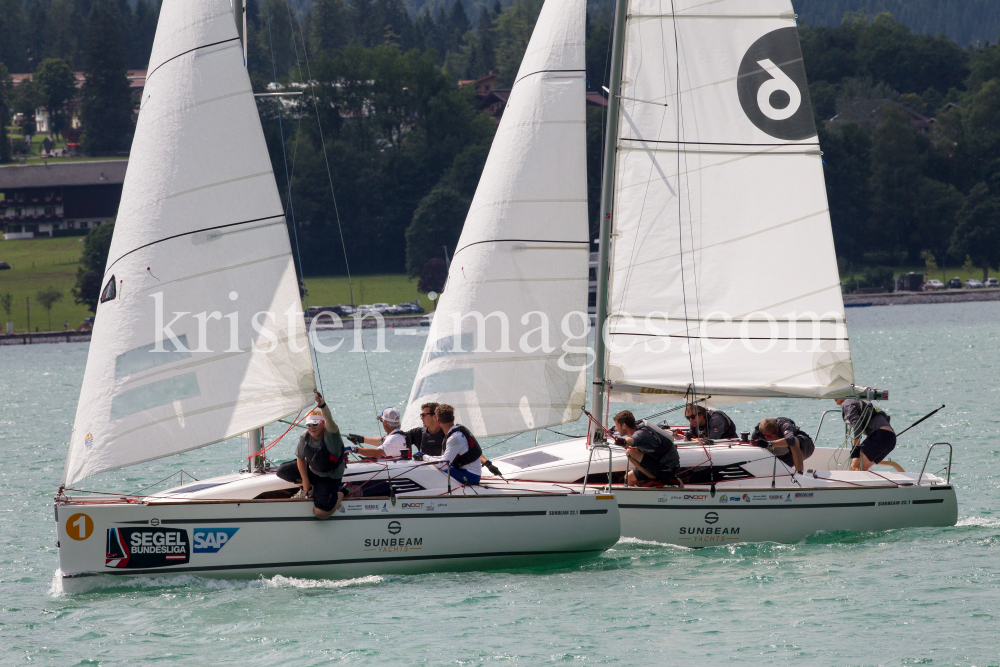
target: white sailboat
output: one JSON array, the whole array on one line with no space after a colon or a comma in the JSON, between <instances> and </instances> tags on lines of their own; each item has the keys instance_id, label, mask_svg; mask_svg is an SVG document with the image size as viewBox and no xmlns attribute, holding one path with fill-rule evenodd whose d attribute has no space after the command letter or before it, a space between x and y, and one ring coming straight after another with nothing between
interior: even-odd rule
<instances>
[{"instance_id":1,"label":"white sailboat","mask_svg":"<svg viewBox=\"0 0 1000 667\"><path fill-rule=\"evenodd\" d=\"M64 475L55 505L61 578L67 590L89 586L98 576L194 574L217 577L252 577L275 574L328 577L501 566L599 553L619 540L619 514L613 496L546 484L500 484L453 488L449 477L432 465L405 460L349 463L344 480L381 484L389 495L347 499L329 521L315 520L311 501L290 499L295 488L260 468L176 488L153 496L87 496L74 486L90 475L175 454L248 433L259 453L261 427L309 407L316 384L286 225L251 88L238 28L243 5L225 0L173 0L162 7ZM477 200L487 209L516 204L511 196L526 188L566 188L582 199L585 173L532 172L534 150L556 146L583 154L583 0L546 4L510 100L519 110L504 117ZM545 366L546 377L567 397L582 384L578 376ZM585 224L585 202L566 204ZM549 76L550 69L573 70L572 79ZM473 216L467 234L489 227ZM574 419L577 414L563 407L548 410Z\"/></svg>"},{"instance_id":2,"label":"white sailboat","mask_svg":"<svg viewBox=\"0 0 1000 667\"><path fill-rule=\"evenodd\" d=\"M617 0L606 142L597 318L596 357L592 414L601 421L605 399L643 404L680 399L692 394L715 405L761 398L882 398L885 394L855 385L818 141L792 7L789 0ZM799 476L765 450L738 441L680 445L683 490L612 486L621 506L623 535L690 546L733 541L797 541L819 530L880 530L910 526L952 526L957 520L957 499L949 479L926 473L850 472L846 451L822 447L805 464L816 473ZM586 438L513 453L495 460L506 478L583 483L590 455ZM616 450L613 469L621 475L627 467L623 452ZM593 460L608 463L606 450L595 450Z\"/></svg>"}]
</instances>

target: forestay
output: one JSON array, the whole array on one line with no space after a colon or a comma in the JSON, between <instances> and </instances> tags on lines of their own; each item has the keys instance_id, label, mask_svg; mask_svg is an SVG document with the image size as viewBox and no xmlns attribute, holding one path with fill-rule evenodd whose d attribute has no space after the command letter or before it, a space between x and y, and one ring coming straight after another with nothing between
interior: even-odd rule
<instances>
[{"instance_id":1,"label":"forestay","mask_svg":"<svg viewBox=\"0 0 1000 667\"><path fill-rule=\"evenodd\" d=\"M524 431L577 420L585 400L586 339L571 336L585 333L589 250L587 212L585 126L585 2L581 0L548 0L542 9L511 92L450 267L447 285L438 305L404 417L406 427L419 425L420 404L433 401L454 405L458 420L480 437Z\"/></svg>"},{"instance_id":2,"label":"forestay","mask_svg":"<svg viewBox=\"0 0 1000 667\"><path fill-rule=\"evenodd\" d=\"M630 0L626 30L616 180L609 328L611 332L608 375L615 400L646 401L672 400L689 388L716 397L831 397L852 395L853 374L819 147L791 3L787 0Z\"/></svg>"},{"instance_id":3,"label":"forestay","mask_svg":"<svg viewBox=\"0 0 1000 667\"><path fill-rule=\"evenodd\" d=\"M306 407L315 382L286 226L229 0L170 0L161 9L132 150L110 252L63 481L68 485L95 473L181 452L235 436Z\"/></svg>"}]
</instances>

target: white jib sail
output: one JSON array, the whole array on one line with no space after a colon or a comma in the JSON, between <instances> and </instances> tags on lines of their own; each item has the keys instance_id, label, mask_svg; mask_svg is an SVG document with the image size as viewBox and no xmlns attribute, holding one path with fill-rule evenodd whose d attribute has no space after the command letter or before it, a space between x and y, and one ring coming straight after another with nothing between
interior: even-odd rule
<instances>
[{"instance_id":1,"label":"white jib sail","mask_svg":"<svg viewBox=\"0 0 1000 667\"><path fill-rule=\"evenodd\" d=\"M68 485L95 473L177 453L229 438L306 407L314 387L314 375L285 220L241 50L229 0L169 0L162 7L106 271L63 481Z\"/></svg>"},{"instance_id":2,"label":"white jib sail","mask_svg":"<svg viewBox=\"0 0 1000 667\"><path fill-rule=\"evenodd\" d=\"M585 150L585 0L547 0L536 24L502 118L451 264L447 285L438 305L404 417L406 427L419 425L420 404L433 401L455 406L457 420L482 437L525 431L577 420L585 401L588 262L589 258Z\"/></svg>"},{"instance_id":3,"label":"white jib sail","mask_svg":"<svg viewBox=\"0 0 1000 667\"><path fill-rule=\"evenodd\" d=\"M630 0L626 32L616 183L609 328L609 378L615 400L647 401L672 400L693 385L698 393L722 397L831 397L852 395L853 374L820 153L791 3L787 0Z\"/></svg>"}]
</instances>

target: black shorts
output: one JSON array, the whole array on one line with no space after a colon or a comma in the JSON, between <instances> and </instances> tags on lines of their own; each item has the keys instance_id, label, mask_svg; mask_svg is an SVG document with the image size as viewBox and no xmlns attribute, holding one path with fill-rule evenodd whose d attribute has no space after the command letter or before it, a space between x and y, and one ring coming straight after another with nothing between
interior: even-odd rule
<instances>
[{"instance_id":1,"label":"black shorts","mask_svg":"<svg viewBox=\"0 0 1000 667\"><path fill-rule=\"evenodd\" d=\"M800 432L795 436L798 440L798 443L803 455L803 460L807 459L813 455L815 451L815 444L809 436ZM777 455L777 458L790 467L794 467L794 460L791 453L790 447L788 451Z\"/></svg>"},{"instance_id":2,"label":"black shorts","mask_svg":"<svg viewBox=\"0 0 1000 667\"><path fill-rule=\"evenodd\" d=\"M874 463L879 463L883 461L895 447L896 443L896 434L891 431L883 429L878 429L861 442L860 449L868 460ZM860 454L856 446L851 453L851 458L860 458Z\"/></svg>"},{"instance_id":3,"label":"black shorts","mask_svg":"<svg viewBox=\"0 0 1000 667\"><path fill-rule=\"evenodd\" d=\"M336 506L338 502L338 494L343 486L341 478L329 478L316 476L310 471L310 480L312 487L314 506L318 509L325 512L333 510Z\"/></svg>"},{"instance_id":4,"label":"black shorts","mask_svg":"<svg viewBox=\"0 0 1000 667\"><path fill-rule=\"evenodd\" d=\"M323 511L329 511L336 507L339 492L343 486L341 478L329 478L320 476L308 468L308 475L314 502L314 506ZM295 459L282 463L277 470L277 477L294 484L301 484L302 482ZM345 487L345 498L348 492Z\"/></svg>"},{"instance_id":5,"label":"black shorts","mask_svg":"<svg viewBox=\"0 0 1000 667\"><path fill-rule=\"evenodd\" d=\"M642 468L654 474L656 478L651 478L638 468L634 469L635 476L638 481L655 481L668 482L676 476L676 468L666 469L661 466L657 460L647 453L643 453L642 459L639 464Z\"/></svg>"}]
</instances>

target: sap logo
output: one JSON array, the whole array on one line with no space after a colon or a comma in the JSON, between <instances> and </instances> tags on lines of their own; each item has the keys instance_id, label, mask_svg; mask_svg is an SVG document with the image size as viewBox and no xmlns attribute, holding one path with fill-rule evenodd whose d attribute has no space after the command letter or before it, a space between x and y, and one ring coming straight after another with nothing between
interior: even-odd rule
<instances>
[{"instance_id":1,"label":"sap logo","mask_svg":"<svg viewBox=\"0 0 1000 667\"><path fill-rule=\"evenodd\" d=\"M240 528L195 528L193 534L193 553L217 553L233 536Z\"/></svg>"}]
</instances>

